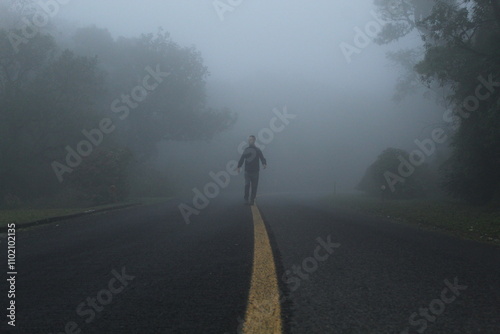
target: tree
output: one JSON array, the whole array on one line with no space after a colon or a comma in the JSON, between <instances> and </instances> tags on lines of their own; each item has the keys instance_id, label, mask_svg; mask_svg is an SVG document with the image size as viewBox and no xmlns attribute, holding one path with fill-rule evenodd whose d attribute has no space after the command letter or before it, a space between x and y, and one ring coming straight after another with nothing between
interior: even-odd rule
<instances>
[{"instance_id":1,"label":"tree","mask_svg":"<svg viewBox=\"0 0 500 334\"><path fill-rule=\"evenodd\" d=\"M112 183L120 194L127 194L127 165L133 161L145 162L154 157L158 142L169 140L208 140L218 133L227 129L237 120L235 114L226 109L216 109L206 106L205 80L209 73L199 52L193 47L179 47L162 29L156 34L145 34L137 38L113 39L107 30L94 27L78 30L75 36L75 51L61 49L57 41L50 35L39 32L16 44L12 45L12 36L23 36L23 32L6 23L6 29L0 29L0 135L5 139L0 142L0 184L0 198L7 194L12 198L30 199L52 195L66 187L79 187L88 199L98 193L101 200L110 200L95 185L100 182ZM84 156L80 164L71 171L69 184L59 184L52 168L54 160L62 166L69 147L74 148L86 138L83 132L99 127L101 120L110 118L113 122L113 132L97 144L90 156ZM117 152L128 152L115 161L116 165L112 168L103 161L104 157L115 156ZM34 1L24 0L18 3L23 13L32 13ZM110 171L116 172L120 180L110 178ZM137 100L131 104L130 95ZM143 92L143 96L137 97L137 92Z\"/></svg>"},{"instance_id":2,"label":"tree","mask_svg":"<svg viewBox=\"0 0 500 334\"><path fill-rule=\"evenodd\" d=\"M415 63L414 70L418 75L420 81L429 87L436 84L447 92L445 99L453 108L458 126L453 136L451 157L442 167L444 188L450 195L476 203L483 203L493 199L500 186L500 156L498 148L500 144L500 113L499 105L500 91L498 84L500 77L500 0L472 0L462 1L434 0L431 12L418 22L423 43L423 57ZM408 30L400 29L401 35L393 33L394 29L387 28L383 30L379 39L383 41L393 40L404 35ZM478 97L478 88L482 85L483 97L487 91L487 99ZM400 19L409 15L399 14ZM410 3L418 4L416 0Z\"/></svg>"},{"instance_id":3,"label":"tree","mask_svg":"<svg viewBox=\"0 0 500 334\"><path fill-rule=\"evenodd\" d=\"M209 140L215 135L231 127L236 122L236 115L227 109L217 109L208 107L206 101L206 78L209 74L201 55L194 47L181 47L170 39L169 34L161 29L155 34L144 34L137 38L120 38L114 41L106 30L91 27L78 30L75 35L79 50L88 55L96 55L101 61L102 68L108 71L110 88L109 95L111 99L120 99L134 87L142 85L144 77L148 74L145 68L151 68L168 74L157 87L148 93L145 99L130 106L123 103L116 105L123 111L116 114L122 117L116 138L117 142L131 149L138 161L146 161L156 155L156 144L162 141L178 141ZM109 105L103 107L109 109Z\"/></svg>"},{"instance_id":4,"label":"tree","mask_svg":"<svg viewBox=\"0 0 500 334\"><path fill-rule=\"evenodd\" d=\"M401 176L399 170L403 160L409 161L409 153L401 149L393 148L387 148L377 157L376 161L368 167L363 177L357 186L356 189L364 192L372 196L381 196L385 198L396 199L408 199L425 197L430 189L432 188L433 178L432 174L426 162L417 167L411 167L415 170L408 176ZM388 184L392 177L398 178L398 182L393 185L393 190Z\"/></svg>"},{"instance_id":5,"label":"tree","mask_svg":"<svg viewBox=\"0 0 500 334\"><path fill-rule=\"evenodd\" d=\"M444 3L437 4L434 12L426 21L432 40L438 40L439 44L429 42L425 44L426 56L415 68L424 80L428 82L433 80L453 87L452 93L448 97L455 107L455 112L460 126L454 135L452 144L453 150L450 158L443 167L444 177L443 185L450 195L478 204L486 203L493 198L500 187L500 104L500 87L496 87L500 78L500 21L498 15L498 1L477 0L468 2L468 6L453 5ZM478 86L488 92L488 97L483 99L478 94Z\"/></svg>"},{"instance_id":6,"label":"tree","mask_svg":"<svg viewBox=\"0 0 500 334\"><path fill-rule=\"evenodd\" d=\"M377 43L382 44L386 44L403 38L417 29L420 34L425 35L426 33L426 27L421 23L431 14L435 1L436 0L373 0L376 6L379 14L382 19L388 22L383 28L376 40Z\"/></svg>"},{"instance_id":7,"label":"tree","mask_svg":"<svg viewBox=\"0 0 500 334\"><path fill-rule=\"evenodd\" d=\"M43 196L57 191L60 187L50 167L50 162L63 156L65 146L69 145L82 135L80 131L97 119L96 101L102 93L102 72L97 69L95 59L76 56L69 51L59 51L52 37L39 34L26 43L20 46L19 52L15 52L10 44L8 35L12 31L0 30L0 107L0 134L4 139L0 144L0 182L2 186L0 194L11 193L25 199Z\"/></svg>"}]
</instances>

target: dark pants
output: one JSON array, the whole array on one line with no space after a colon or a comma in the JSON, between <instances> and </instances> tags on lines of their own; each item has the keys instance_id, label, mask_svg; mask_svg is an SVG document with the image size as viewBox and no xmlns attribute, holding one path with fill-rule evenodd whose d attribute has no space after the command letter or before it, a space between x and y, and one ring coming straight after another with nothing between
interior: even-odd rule
<instances>
[{"instance_id":1,"label":"dark pants","mask_svg":"<svg viewBox=\"0 0 500 334\"><path fill-rule=\"evenodd\" d=\"M251 188L251 195L250 199L253 200L255 199L257 191L259 176L259 171L253 172L249 172L245 171L245 186L244 199L247 200L249 199L250 186Z\"/></svg>"}]
</instances>

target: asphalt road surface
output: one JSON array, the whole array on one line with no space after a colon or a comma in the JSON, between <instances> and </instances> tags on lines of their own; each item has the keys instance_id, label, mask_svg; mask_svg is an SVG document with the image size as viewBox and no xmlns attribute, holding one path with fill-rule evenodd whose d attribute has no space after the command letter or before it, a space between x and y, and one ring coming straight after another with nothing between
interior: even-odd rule
<instances>
[{"instance_id":1,"label":"asphalt road surface","mask_svg":"<svg viewBox=\"0 0 500 334\"><path fill-rule=\"evenodd\" d=\"M251 208L242 204L239 194L225 193L216 198L187 224L183 220L176 200L157 205L138 207L81 217L16 232L15 327L8 325L9 282L3 278L1 285L3 316L0 333L76 333L243 333L253 271L255 246L254 219ZM263 194L257 198L257 207L267 228L281 298L279 304L283 333L500 333L500 248L428 232L351 212L328 209L313 195ZM9 278L6 264L7 240L4 234L0 239L4 277ZM276 306L266 304L265 296L261 296L263 312Z\"/></svg>"}]
</instances>

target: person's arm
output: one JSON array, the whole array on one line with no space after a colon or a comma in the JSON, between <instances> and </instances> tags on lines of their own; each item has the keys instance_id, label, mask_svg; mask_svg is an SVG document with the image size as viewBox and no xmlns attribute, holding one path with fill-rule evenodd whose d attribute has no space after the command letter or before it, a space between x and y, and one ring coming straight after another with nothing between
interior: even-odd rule
<instances>
[{"instance_id":1,"label":"person's arm","mask_svg":"<svg viewBox=\"0 0 500 334\"><path fill-rule=\"evenodd\" d=\"M245 159L245 153L244 151L240 158L238 162L238 164L236 170L239 174L240 170L241 166L242 166Z\"/></svg>"},{"instance_id":2,"label":"person's arm","mask_svg":"<svg viewBox=\"0 0 500 334\"><path fill-rule=\"evenodd\" d=\"M263 165L264 170L267 166L267 162L263 155L262 151L260 149L259 152L259 157Z\"/></svg>"}]
</instances>

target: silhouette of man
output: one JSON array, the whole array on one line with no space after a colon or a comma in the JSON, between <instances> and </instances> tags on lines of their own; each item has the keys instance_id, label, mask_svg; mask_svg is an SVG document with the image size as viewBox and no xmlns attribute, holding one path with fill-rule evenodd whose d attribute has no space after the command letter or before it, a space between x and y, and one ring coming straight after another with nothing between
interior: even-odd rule
<instances>
[{"instance_id":1,"label":"silhouette of man","mask_svg":"<svg viewBox=\"0 0 500 334\"><path fill-rule=\"evenodd\" d=\"M256 196L259 178L260 161L261 161L264 169L267 167L267 162L263 155L261 150L255 146L256 137L252 135L248 138L249 146L245 149L239 160L236 170L239 173L242 166L245 161L245 181L244 196L245 204L253 205ZM250 192L251 187L251 195L249 198Z\"/></svg>"}]
</instances>

